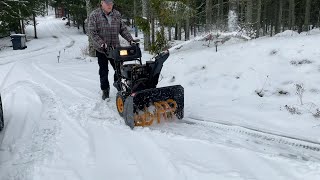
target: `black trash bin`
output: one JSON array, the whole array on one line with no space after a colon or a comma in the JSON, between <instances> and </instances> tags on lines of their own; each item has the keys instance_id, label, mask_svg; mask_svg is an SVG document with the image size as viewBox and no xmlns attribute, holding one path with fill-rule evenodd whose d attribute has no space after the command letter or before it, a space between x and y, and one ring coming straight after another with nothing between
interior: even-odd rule
<instances>
[{"instance_id":1,"label":"black trash bin","mask_svg":"<svg viewBox=\"0 0 320 180\"><path fill-rule=\"evenodd\" d=\"M13 47L13 51L14 50L24 49L27 48L26 43L26 35L24 34L14 34L10 35Z\"/></svg>"}]
</instances>

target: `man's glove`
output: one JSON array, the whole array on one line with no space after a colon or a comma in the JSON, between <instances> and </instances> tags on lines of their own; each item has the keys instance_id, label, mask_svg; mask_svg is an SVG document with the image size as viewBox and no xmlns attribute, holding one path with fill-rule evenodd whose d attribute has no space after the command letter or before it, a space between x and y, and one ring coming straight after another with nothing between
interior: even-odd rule
<instances>
[{"instance_id":1,"label":"man's glove","mask_svg":"<svg viewBox=\"0 0 320 180\"><path fill-rule=\"evenodd\" d=\"M107 50L108 46L105 42L104 44L101 45L101 48L105 50Z\"/></svg>"},{"instance_id":2,"label":"man's glove","mask_svg":"<svg viewBox=\"0 0 320 180\"><path fill-rule=\"evenodd\" d=\"M136 44L141 41L138 39L136 39L134 40L129 41L130 45Z\"/></svg>"}]
</instances>

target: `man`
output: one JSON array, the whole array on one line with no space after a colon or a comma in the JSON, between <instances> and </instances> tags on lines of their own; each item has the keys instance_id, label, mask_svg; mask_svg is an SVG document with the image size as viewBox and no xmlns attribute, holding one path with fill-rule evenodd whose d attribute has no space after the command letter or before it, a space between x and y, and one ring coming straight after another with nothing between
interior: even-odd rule
<instances>
[{"instance_id":1,"label":"man","mask_svg":"<svg viewBox=\"0 0 320 180\"><path fill-rule=\"evenodd\" d=\"M98 58L99 69L100 81L100 85L102 92L102 99L104 100L109 97L110 87L108 79L108 61L112 66L115 70L115 63L113 59L107 58L105 52L108 48L112 47L112 48L120 46L119 34L130 43L134 40L131 35L128 31L125 25L121 19L121 14L116 10L112 8L114 4L113 0L101 0L101 7L95 10L91 13L89 17L88 30L88 35L92 38L94 47L96 51L96 55ZM114 74L114 85L117 80L116 74Z\"/></svg>"}]
</instances>

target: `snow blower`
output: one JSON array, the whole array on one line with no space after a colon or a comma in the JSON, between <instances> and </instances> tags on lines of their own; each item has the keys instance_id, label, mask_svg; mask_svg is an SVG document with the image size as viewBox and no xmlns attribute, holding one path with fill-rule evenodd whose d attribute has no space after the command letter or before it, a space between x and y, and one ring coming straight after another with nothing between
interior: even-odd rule
<instances>
[{"instance_id":1,"label":"snow blower","mask_svg":"<svg viewBox=\"0 0 320 180\"><path fill-rule=\"evenodd\" d=\"M106 56L115 60L115 73L118 78L118 82L114 82L114 86L117 88L116 105L118 112L124 119L126 124L132 128L136 126L150 126L155 122L159 123L163 120L182 119L184 115L184 89L181 85L177 85L158 88L157 87L161 70L165 61L169 58L169 51L165 51L155 56L152 61L148 61L144 64L142 64L141 56L141 50L137 41L126 47L118 47L106 52Z\"/></svg>"}]
</instances>

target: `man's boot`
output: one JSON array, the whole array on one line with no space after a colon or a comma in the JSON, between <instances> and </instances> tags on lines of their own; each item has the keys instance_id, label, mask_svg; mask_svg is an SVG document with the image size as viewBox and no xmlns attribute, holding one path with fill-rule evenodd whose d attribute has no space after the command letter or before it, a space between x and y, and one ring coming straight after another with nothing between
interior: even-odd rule
<instances>
[{"instance_id":1,"label":"man's boot","mask_svg":"<svg viewBox=\"0 0 320 180\"><path fill-rule=\"evenodd\" d=\"M105 90L102 90L102 99L104 100L108 98L109 98L109 88Z\"/></svg>"}]
</instances>

